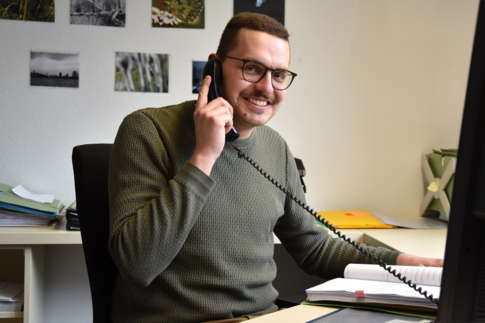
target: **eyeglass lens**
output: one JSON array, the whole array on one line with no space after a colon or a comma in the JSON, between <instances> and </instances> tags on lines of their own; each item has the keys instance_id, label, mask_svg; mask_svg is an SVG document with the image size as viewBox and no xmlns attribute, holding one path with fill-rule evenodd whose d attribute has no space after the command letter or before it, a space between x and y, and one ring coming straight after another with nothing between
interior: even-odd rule
<instances>
[{"instance_id":1,"label":"eyeglass lens","mask_svg":"<svg viewBox=\"0 0 485 323\"><path fill-rule=\"evenodd\" d=\"M243 76L247 81L255 83L260 81L265 75L266 67L260 63L256 62L245 62L243 70ZM271 71L272 84L274 88L281 90L287 89L292 82L293 76L289 71L278 69Z\"/></svg>"}]
</instances>

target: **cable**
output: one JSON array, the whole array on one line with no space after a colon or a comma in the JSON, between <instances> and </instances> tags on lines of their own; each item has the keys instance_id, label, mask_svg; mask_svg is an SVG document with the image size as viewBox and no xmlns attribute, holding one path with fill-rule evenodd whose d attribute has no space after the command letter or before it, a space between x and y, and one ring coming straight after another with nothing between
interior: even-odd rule
<instances>
[{"instance_id":1,"label":"cable","mask_svg":"<svg viewBox=\"0 0 485 323\"><path fill-rule=\"evenodd\" d=\"M422 291L422 287L419 287L410 280L408 280L394 269L394 270L380 259L363 248L350 238L348 238L334 227L334 226L303 202L299 199L286 188L275 180L268 174L254 161L238 148L234 146L233 142L231 142L232 146L238 153L238 157L246 160L267 179L301 207L321 222L325 224L332 232L345 241L353 246L363 254L398 279L416 291L435 304L438 305L438 299L434 298L432 294L428 296L426 290Z\"/></svg>"}]
</instances>

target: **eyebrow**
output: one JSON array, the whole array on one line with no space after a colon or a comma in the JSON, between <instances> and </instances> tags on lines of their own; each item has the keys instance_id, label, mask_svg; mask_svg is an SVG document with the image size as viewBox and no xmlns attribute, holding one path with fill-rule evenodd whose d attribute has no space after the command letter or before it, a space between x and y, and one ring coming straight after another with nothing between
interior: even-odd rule
<instances>
[{"instance_id":1,"label":"eyebrow","mask_svg":"<svg viewBox=\"0 0 485 323\"><path fill-rule=\"evenodd\" d=\"M268 67L267 65L263 63L256 59L252 58L243 58L241 59L249 60L259 63L267 67ZM270 68L278 70L284 70L289 71L289 67L287 68L275 67L277 68L270 67Z\"/></svg>"}]
</instances>

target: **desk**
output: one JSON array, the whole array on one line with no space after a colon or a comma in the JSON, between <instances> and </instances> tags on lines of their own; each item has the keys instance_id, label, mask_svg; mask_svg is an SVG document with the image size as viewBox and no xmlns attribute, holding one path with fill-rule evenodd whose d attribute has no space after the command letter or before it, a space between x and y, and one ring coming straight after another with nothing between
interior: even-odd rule
<instances>
[{"instance_id":1,"label":"desk","mask_svg":"<svg viewBox=\"0 0 485 323\"><path fill-rule=\"evenodd\" d=\"M423 257L440 258L444 258L447 230L423 230L401 229L367 229L365 230L352 230L352 236L358 237L357 242L363 242L372 246L383 246L395 250ZM286 323L304 323L337 310L338 309L317 306L299 305L288 309L260 317L250 321L256 323L267 323L271 322Z\"/></svg>"},{"instance_id":2,"label":"desk","mask_svg":"<svg viewBox=\"0 0 485 323\"><path fill-rule=\"evenodd\" d=\"M9 281L24 284L24 312L0 312L0 318L23 318L23 323L35 323L44 321L44 297L45 245L60 244L58 245L81 244L81 239L80 232L68 231L65 230L65 222L62 222L54 228L34 227L0 227L0 257L7 260L8 266L0 266L0 281Z\"/></svg>"},{"instance_id":3,"label":"desk","mask_svg":"<svg viewBox=\"0 0 485 323\"><path fill-rule=\"evenodd\" d=\"M11 277L17 277L13 280L25 284L25 308L23 313L0 313L0 318L22 318L25 323L44 322L44 291L48 289L52 296L52 289L59 288L60 282L52 288L52 283L48 286L44 286L46 261L45 247L50 245L59 248L63 246L78 246L82 244L80 232L65 230L65 222L61 222L59 226L54 229L27 227L0 227L0 258L10 260L13 254L15 264L14 269L6 273L5 268L12 268L12 266L0 266L0 281L11 280ZM353 230L342 230L345 234L358 242L374 246L386 246L391 249L398 250L422 256L439 258L443 257L446 237L446 230L373 229L363 230L351 229ZM284 311L259 318L257 322L308 322L307 316L314 318L328 313L334 309L300 305ZM64 286L60 293L70 292L74 288L84 288L85 300L82 304L78 303L74 305L66 304L65 307L76 307L77 313L83 312L87 315L91 307L88 283L86 275L83 280L79 280L72 285ZM72 322L83 322L82 318L78 318L70 309L64 309L59 322L64 318ZM81 252L76 257L79 267L83 265L85 259L77 259L83 257ZM52 312L51 306L59 304L51 300L46 310ZM279 316L291 318L286 321L280 320ZM71 278L64 272L66 279ZM279 240L275 239L275 244L279 244ZM50 273L51 278L57 274ZM294 314L297 319L292 319ZM57 296L65 298L65 295ZM283 272L283 268L278 272ZM59 314L57 309L55 314Z\"/></svg>"}]
</instances>

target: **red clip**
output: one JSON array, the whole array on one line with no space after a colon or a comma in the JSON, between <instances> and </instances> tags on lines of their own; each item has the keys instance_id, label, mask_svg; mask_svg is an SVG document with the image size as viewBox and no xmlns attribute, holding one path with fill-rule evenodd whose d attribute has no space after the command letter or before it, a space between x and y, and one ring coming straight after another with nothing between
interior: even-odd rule
<instances>
[{"instance_id":1,"label":"red clip","mask_svg":"<svg viewBox=\"0 0 485 323\"><path fill-rule=\"evenodd\" d=\"M366 297L366 295L365 295L363 290L359 290L361 291L355 291L356 296L359 297Z\"/></svg>"}]
</instances>

